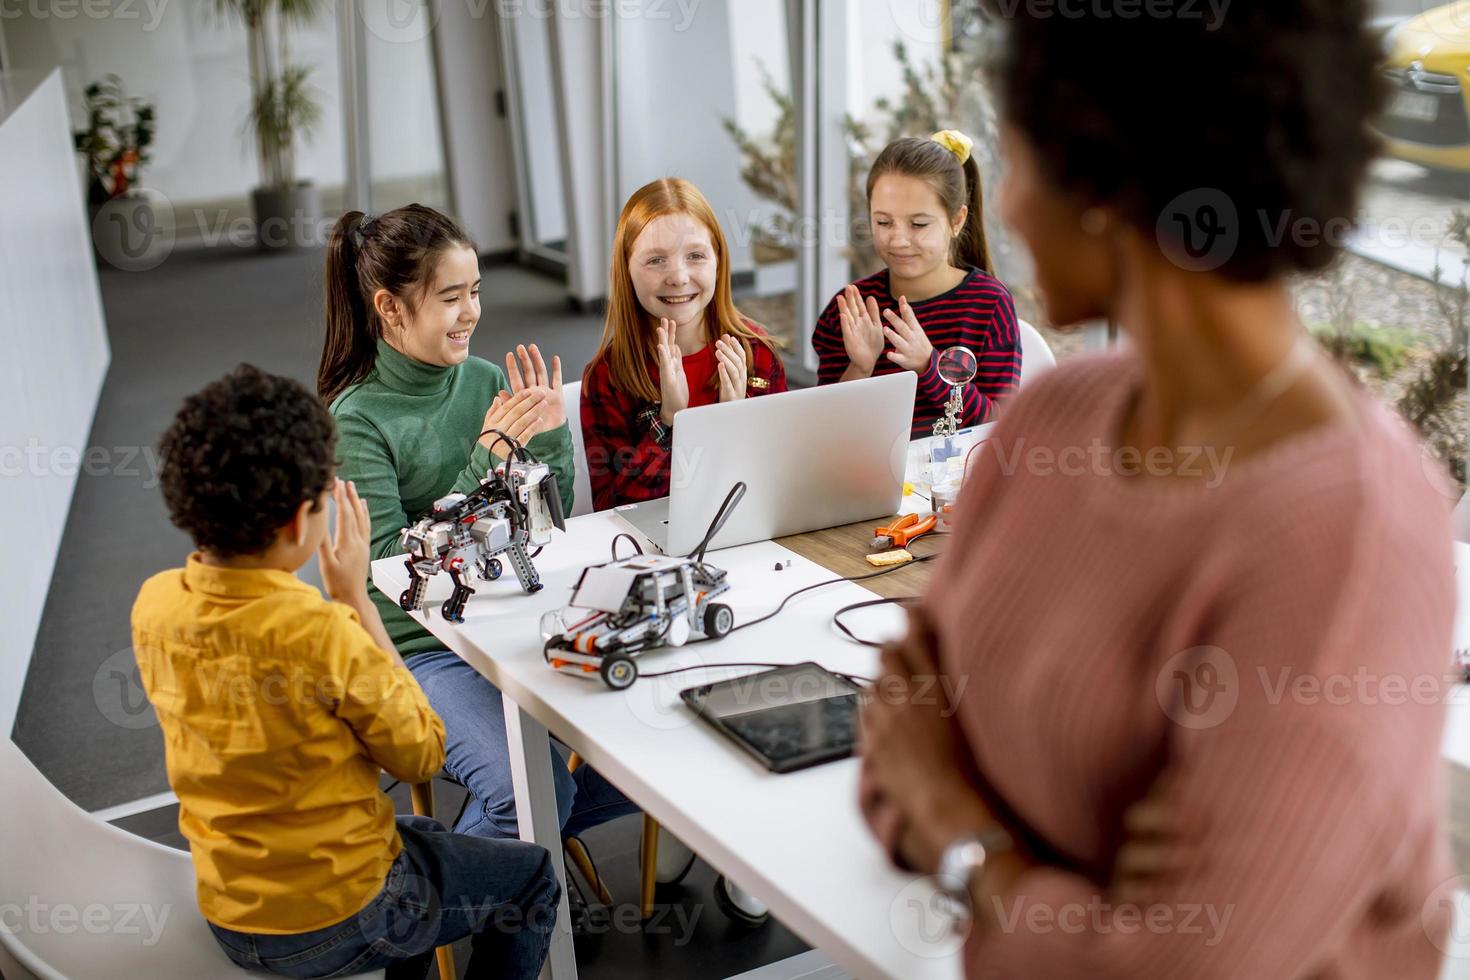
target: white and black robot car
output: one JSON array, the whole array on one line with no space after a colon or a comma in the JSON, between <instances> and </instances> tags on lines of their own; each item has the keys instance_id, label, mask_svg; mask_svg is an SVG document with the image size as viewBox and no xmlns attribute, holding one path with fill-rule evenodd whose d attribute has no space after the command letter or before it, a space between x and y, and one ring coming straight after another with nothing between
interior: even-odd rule
<instances>
[{"instance_id":1,"label":"white and black robot car","mask_svg":"<svg viewBox=\"0 0 1470 980\"><path fill-rule=\"evenodd\" d=\"M631 686L639 674L633 657L646 650L662 646L682 646L695 631L711 639L725 636L735 627L731 607L714 600L730 589L725 571L705 564L698 559L639 554L584 569L567 609L547 613L542 632L548 636L544 650L547 662L555 669L588 677L599 675L609 688L620 690Z\"/></svg>"}]
</instances>

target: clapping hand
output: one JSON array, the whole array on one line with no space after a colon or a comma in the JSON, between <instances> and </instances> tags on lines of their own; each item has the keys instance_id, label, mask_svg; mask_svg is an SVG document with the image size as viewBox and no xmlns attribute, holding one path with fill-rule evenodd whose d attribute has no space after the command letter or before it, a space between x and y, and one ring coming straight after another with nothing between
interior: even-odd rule
<instances>
[{"instance_id":1,"label":"clapping hand","mask_svg":"<svg viewBox=\"0 0 1470 980\"><path fill-rule=\"evenodd\" d=\"M870 296L865 303L856 286L849 285L836 297L845 350L852 368L867 376L871 374L884 347L884 332L877 302Z\"/></svg>"},{"instance_id":2,"label":"clapping hand","mask_svg":"<svg viewBox=\"0 0 1470 980\"><path fill-rule=\"evenodd\" d=\"M672 425L675 414L688 406L689 400L688 384L682 361L683 355L676 341L676 323L671 319L661 317L658 329L656 353L661 397L661 419L665 425Z\"/></svg>"},{"instance_id":3,"label":"clapping hand","mask_svg":"<svg viewBox=\"0 0 1470 980\"><path fill-rule=\"evenodd\" d=\"M899 311L886 310L882 312L887 325L882 332L894 349L887 354L888 359L904 369L919 372L927 370L931 360L933 347L922 327L917 320L905 297L899 297Z\"/></svg>"},{"instance_id":4,"label":"clapping hand","mask_svg":"<svg viewBox=\"0 0 1470 980\"><path fill-rule=\"evenodd\" d=\"M507 375L512 395L531 389L541 389L544 394L538 413L538 426L530 435L553 430L565 423L566 419L560 357L554 355L549 373L537 346L533 344L528 347L519 344L514 351L506 354Z\"/></svg>"},{"instance_id":5,"label":"clapping hand","mask_svg":"<svg viewBox=\"0 0 1470 980\"><path fill-rule=\"evenodd\" d=\"M719 386L719 401L724 402L742 399L746 396L748 375L745 351L739 340L732 336L722 336L715 345Z\"/></svg>"}]
</instances>

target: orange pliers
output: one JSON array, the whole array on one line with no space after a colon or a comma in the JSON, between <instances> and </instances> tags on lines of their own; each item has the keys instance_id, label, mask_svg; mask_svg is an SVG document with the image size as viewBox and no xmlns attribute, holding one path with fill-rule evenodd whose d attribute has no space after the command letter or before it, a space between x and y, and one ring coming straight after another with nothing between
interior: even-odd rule
<instances>
[{"instance_id":1,"label":"orange pliers","mask_svg":"<svg viewBox=\"0 0 1470 980\"><path fill-rule=\"evenodd\" d=\"M897 548L904 548L914 539L933 530L937 523L937 515L932 514L921 518L918 514L907 514L888 526L875 528L873 542L869 551L879 552Z\"/></svg>"}]
</instances>

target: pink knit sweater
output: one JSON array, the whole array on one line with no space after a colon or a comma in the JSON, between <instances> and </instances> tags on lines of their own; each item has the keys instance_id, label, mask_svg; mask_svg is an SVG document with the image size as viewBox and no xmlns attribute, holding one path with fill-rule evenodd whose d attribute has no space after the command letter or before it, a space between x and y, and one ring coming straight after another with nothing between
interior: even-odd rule
<instances>
[{"instance_id":1,"label":"pink knit sweater","mask_svg":"<svg viewBox=\"0 0 1470 980\"><path fill-rule=\"evenodd\" d=\"M1104 451L1141 379L1141 367L1130 354L1085 358L1045 376L1013 398L964 491L957 526L927 597L946 673L968 677L958 715L989 790L1021 837L1050 854L1050 865L1022 875L1016 893L994 910L1002 924L969 936L967 974L972 977L1434 977L1449 919L1448 893L1435 889L1450 878L1439 751L1455 603L1448 498L1401 424L1364 394L1360 421L1302 433L1218 473L1206 456L1194 461L1207 476L1189 483L1123 474L1139 463ZM1182 874L1149 889L1137 907L1119 907L1107 892L1112 863L1125 838L1123 812L1168 773L1166 799L1181 821Z\"/></svg>"}]
</instances>

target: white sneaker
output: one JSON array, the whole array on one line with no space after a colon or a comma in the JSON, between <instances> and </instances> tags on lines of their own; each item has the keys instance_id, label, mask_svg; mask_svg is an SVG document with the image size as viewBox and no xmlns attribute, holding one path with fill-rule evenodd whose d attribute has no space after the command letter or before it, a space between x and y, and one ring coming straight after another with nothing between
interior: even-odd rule
<instances>
[{"instance_id":1,"label":"white sneaker","mask_svg":"<svg viewBox=\"0 0 1470 980\"><path fill-rule=\"evenodd\" d=\"M665 828L660 827L658 836L655 877L656 882L660 884L676 884L682 881L691 869L695 859L694 852Z\"/></svg>"},{"instance_id":2,"label":"white sneaker","mask_svg":"<svg viewBox=\"0 0 1470 980\"><path fill-rule=\"evenodd\" d=\"M714 895L717 905L725 915L735 921L753 928L763 925L769 918L769 908L760 900L721 874L714 885Z\"/></svg>"}]
</instances>

